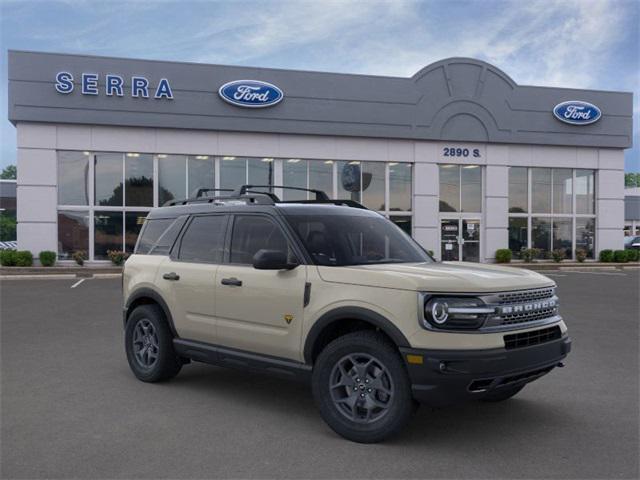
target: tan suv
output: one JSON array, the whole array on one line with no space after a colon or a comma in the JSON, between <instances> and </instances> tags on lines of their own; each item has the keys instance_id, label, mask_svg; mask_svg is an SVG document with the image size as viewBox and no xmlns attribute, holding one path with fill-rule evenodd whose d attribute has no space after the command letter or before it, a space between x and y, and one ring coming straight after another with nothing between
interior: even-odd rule
<instances>
[{"instance_id":1,"label":"tan suv","mask_svg":"<svg viewBox=\"0 0 640 480\"><path fill-rule=\"evenodd\" d=\"M439 406L466 400L504 401L519 392L525 385L561 365L571 346L558 306L554 282L535 272L513 268L457 262L435 262L418 244L386 218L352 201L329 200L323 192L309 191L314 201L280 201L273 193L259 193L256 187L244 186L230 195L177 201L151 211L145 222L134 253L126 262L123 275L125 343L129 366L141 381L154 382L173 378L187 362L198 361L222 366L253 369L310 381L319 413L335 432L355 442L377 442L401 430L419 403Z\"/></svg>"}]
</instances>

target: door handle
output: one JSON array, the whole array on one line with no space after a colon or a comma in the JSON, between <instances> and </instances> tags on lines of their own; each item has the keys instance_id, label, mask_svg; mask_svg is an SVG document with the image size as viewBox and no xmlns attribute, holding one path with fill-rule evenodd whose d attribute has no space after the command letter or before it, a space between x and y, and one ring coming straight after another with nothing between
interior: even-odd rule
<instances>
[{"instance_id":1,"label":"door handle","mask_svg":"<svg viewBox=\"0 0 640 480\"><path fill-rule=\"evenodd\" d=\"M163 279L167 280L176 281L180 279L180 276L174 272L169 272L171 273L167 273L163 274Z\"/></svg>"},{"instance_id":2,"label":"door handle","mask_svg":"<svg viewBox=\"0 0 640 480\"><path fill-rule=\"evenodd\" d=\"M234 277L230 278L224 278L220 281L222 285L233 286L242 286L242 281Z\"/></svg>"}]
</instances>

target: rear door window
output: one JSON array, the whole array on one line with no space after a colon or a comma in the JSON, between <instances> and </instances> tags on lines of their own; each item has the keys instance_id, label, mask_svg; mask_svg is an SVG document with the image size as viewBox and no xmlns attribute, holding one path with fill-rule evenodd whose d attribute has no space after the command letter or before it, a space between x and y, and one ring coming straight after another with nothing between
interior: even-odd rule
<instances>
[{"instance_id":1,"label":"rear door window","mask_svg":"<svg viewBox=\"0 0 640 480\"><path fill-rule=\"evenodd\" d=\"M181 239L178 257L179 261L205 263L221 263L224 249L224 243L226 228L228 217L225 215L205 215L193 217Z\"/></svg>"}]
</instances>

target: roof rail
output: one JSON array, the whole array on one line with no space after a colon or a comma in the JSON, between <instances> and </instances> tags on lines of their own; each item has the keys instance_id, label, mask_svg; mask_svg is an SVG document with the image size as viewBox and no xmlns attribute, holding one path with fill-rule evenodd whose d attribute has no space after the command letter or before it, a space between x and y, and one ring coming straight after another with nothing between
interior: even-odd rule
<instances>
[{"instance_id":1,"label":"roof rail","mask_svg":"<svg viewBox=\"0 0 640 480\"><path fill-rule=\"evenodd\" d=\"M237 195L242 195L256 188L267 188L271 191L274 189L281 189L301 191L310 192L315 194L317 201L329 201L330 199L326 193L321 190L298 187L285 186L279 185L242 185L236 192Z\"/></svg>"},{"instance_id":2,"label":"roof rail","mask_svg":"<svg viewBox=\"0 0 640 480\"><path fill-rule=\"evenodd\" d=\"M166 202L162 207L195 204L200 204L209 203L219 205L228 205L237 202L243 202L247 204L274 205L276 202L273 197L278 198L273 195L259 192L246 194L240 196L236 195L226 196L204 197L198 197L176 200L171 200Z\"/></svg>"},{"instance_id":3,"label":"roof rail","mask_svg":"<svg viewBox=\"0 0 640 480\"><path fill-rule=\"evenodd\" d=\"M228 189L202 188L198 188L196 191L194 196L188 198L192 198L207 197L209 192L234 192L234 189Z\"/></svg>"}]
</instances>

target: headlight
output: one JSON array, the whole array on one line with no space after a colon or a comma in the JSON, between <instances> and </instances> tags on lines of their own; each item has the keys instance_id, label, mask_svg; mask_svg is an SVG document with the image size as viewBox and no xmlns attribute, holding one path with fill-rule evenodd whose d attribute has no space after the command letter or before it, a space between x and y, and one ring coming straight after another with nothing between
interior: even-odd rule
<instances>
[{"instance_id":1,"label":"headlight","mask_svg":"<svg viewBox=\"0 0 640 480\"><path fill-rule=\"evenodd\" d=\"M481 299L473 297L431 297L426 300L424 307L424 319L423 326L430 329L434 328L443 329L476 329L481 327L488 316L495 313L495 307L487 306Z\"/></svg>"}]
</instances>

